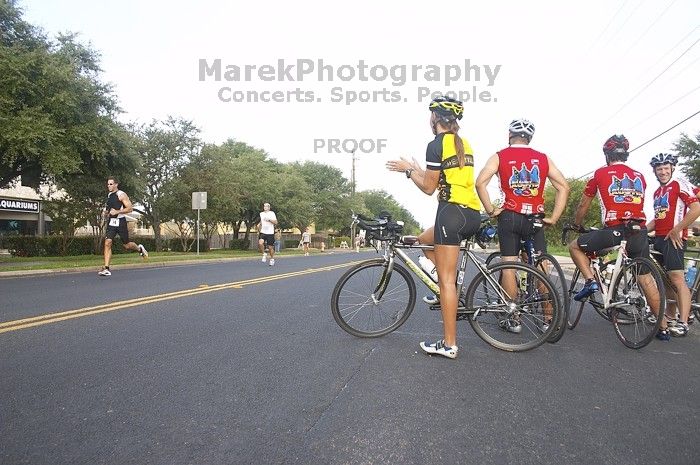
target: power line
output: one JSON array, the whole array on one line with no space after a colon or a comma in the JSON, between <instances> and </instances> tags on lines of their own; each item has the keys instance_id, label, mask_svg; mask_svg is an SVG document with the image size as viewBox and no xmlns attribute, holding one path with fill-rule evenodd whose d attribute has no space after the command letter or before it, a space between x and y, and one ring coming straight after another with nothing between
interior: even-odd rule
<instances>
[{"instance_id":1,"label":"power line","mask_svg":"<svg viewBox=\"0 0 700 465\"><path fill-rule=\"evenodd\" d=\"M645 70L640 77L647 74L649 70L653 68L669 55L674 49L684 41L697 30L700 26L696 26L682 38L672 47L664 54L652 65Z\"/></svg>"},{"instance_id":2,"label":"power line","mask_svg":"<svg viewBox=\"0 0 700 465\"><path fill-rule=\"evenodd\" d=\"M694 117L700 114L700 111L697 112L684 119L683 120L657 135L631 150L629 150L629 153L633 152L665 134L675 128L689 120ZM592 171L576 178L576 180L581 179L590 175L596 171Z\"/></svg>"},{"instance_id":3,"label":"power line","mask_svg":"<svg viewBox=\"0 0 700 465\"><path fill-rule=\"evenodd\" d=\"M656 17L656 18L647 28L630 46L623 54L625 56L629 53L631 49L635 47L640 40L645 36L646 36L649 31L664 15L676 2L678 0L672 0L670 4L665 8L661 14Z\"/></svg>"},{"instance_id":4,"label":"power line","mask_svg":"<svg viewBox=\"0 0 700 465\"><path fill-rule=\"evenodd\" d=\"M637 123L629 128L627 129L629 130L633 129L665 110L698 90L700 90L700 86L698 86L672 102L654 113L646 118Z\"/></svg>"},{"instance_id":5,"label":"power line","mask_svg":"<svg viewBox=\"0 0 700 465\"><path fill-rule=\"evenodd\" d=\"M606 32L617 16L624 7L627 4L628 0L624 0L622 4L618 9L614 15L613 15L608 23L595 40L591 45L590 49L589 47L589 53L604 34Z\"/></svg>"},{"instance_id":6,"label":"power line","mask_svg":"<svg viewBox=\"0 0 700 465\"><path fill-rule=\"evenodd\" d=\"M678 123L659 134L650 139L642 144L629 151L630 153L640 148L656 139L661 136L678 126L689 120L700 113L700 111L697 111L697 112L691 115Z\"/></svg>"},{"instance_id":7,"label":"power line","mask_svg":"<svg viewBox=\"0 0 700 465\"><path fill-rule=\"evenodd\" d=\"M607 41L607 44L610 44L613 40L622 30L627 23L636 12L639 8L644 2L646 0L641 0L633 10L630 14L616 30L612 37Z\"/></svg>"},{"instance_id":8,"label":"power line","mask_svg":"<svg viewBox=\"0 0 700 465\"><path fill-rule=\"evenodd\" d=\"M671 63L631 98L625 103L612 115L591 131L593 133L611 120L616 116L640 95L648 88L669 69L698 43L700 39L698 39Z\"/></svg>"}]
</instances>

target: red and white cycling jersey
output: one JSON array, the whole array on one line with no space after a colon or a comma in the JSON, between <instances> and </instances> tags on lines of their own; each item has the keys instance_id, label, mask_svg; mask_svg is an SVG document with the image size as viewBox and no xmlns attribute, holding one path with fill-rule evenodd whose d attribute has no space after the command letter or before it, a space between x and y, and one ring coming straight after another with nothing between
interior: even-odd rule
<instances>
[{"instance_id":1,"label":"red and white cycling jersey","mask_svg":"<svg viewBox=\"0 0 700 465\"><path fill-rule=\"evenodd\" d=\"M526 145L514 144L498 152L499 162L499 169L498 173L501 189L505 197L503 208L522 214L535 214L544 212L544 188L549 169L548 160L546 155L530 148Z\"/></svg>"},{"instance_id":2,"label":"red and white cycling jersey","mask_svg":"<svg viewBox=\"0 0 700 465\"><path fill-rule=\"evenodd\" d=\"M602 221L606 227L618 225L629 219L636 219L645 221L646 217L643 210L644 204L644 194L646 187L644 176L639 172L622 163L615 163L609 166L602 167L595 171L593 176L587 183L584 190L584 196L593 197L597 194L600 200Z\"/></svg>"},{"instance_id":3,"label":"red and white cycling jersey","mask_svg":"<svg viewBox=\"0 0 700 465\"><path fill-rule=\"evenodd\" d=\"M664 236L670 232L673 227L682 221L685 216L690 205L698 201L697 195L698 189L684 179L680 179L672 180L665 185L659 187L654 193L655 229L657 236ZM687 239L689 230L685 229L682 234L682 239Z\"/></svg>"}]
</instances>

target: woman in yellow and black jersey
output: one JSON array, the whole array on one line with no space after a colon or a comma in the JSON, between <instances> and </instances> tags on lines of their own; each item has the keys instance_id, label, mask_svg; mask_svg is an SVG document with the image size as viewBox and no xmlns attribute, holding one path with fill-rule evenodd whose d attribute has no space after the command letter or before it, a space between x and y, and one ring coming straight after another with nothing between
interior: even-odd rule
<instances>
[{"instance_id":1,"label":"woman in yellow and black jersey","mask_svg":"<svg viewBox=\"0 0 700 465\"><path fill-rule=\"evenodd\" d=\"M393 171L403 171L426 195L432 195L437 189L439 202L434 225L419 236L420 244L435 244L434 254L425 253L429 258L434 260L437 269L444 334L444 339L433 343L421 342L421 347L425 352L455 358L458 350L456 339L456 317L458 302L455 281L460 242L476 233L479 227L481 204L475 191L473 154L468 142L458 135L458 122L463 116L464 108L461 102L447 97L438 97L431 101L429 108L431 112L430 123L435 139L429 143L426 152L426 170L421 169L417 162L404 159L389 161L386 166Z\"/></svg>"}]
</instances>

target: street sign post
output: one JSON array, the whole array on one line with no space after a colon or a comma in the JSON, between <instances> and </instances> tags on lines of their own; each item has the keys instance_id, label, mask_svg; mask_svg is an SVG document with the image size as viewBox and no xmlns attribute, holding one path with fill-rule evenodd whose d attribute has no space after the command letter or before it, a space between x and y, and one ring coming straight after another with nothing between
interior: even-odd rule
<instances>
[{"instance_id":1,"label":"street sign post","mask_svg":"<svg viewBox=\"0 0 700 465\"><path fill-rule=\"evenodd\" d=\"M197 248L197 255L201 254L200 253L199 239L200 237L200 210L207 208L207 192L192 192L192 209L197 209L197 232L196 236Z\"/></svg>"}]
</instances>

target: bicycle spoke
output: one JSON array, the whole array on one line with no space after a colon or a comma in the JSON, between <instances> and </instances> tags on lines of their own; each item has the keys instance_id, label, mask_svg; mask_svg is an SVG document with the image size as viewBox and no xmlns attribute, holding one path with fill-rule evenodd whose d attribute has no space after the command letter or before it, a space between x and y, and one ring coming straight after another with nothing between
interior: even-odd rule
<instances>
[{"instance_id":1,"label":"bicycle spoke","mask_svg":"<svg viewBox=\"0 0 700 465\"><path fill-rule=\"evenodd\" d=\"M415 283L407 270L401 266L395 265L389 277L385 278L386 264L383 259L374 259L359 264L347 271L341 278L335 288L331 300L331 307L334 318L341 328L353 335L360 337L377 337L393 331L406 321L415 304ZM389 279L381 296L377 294L379 284L382 279Z\"/></svg>"}]
</instances>

